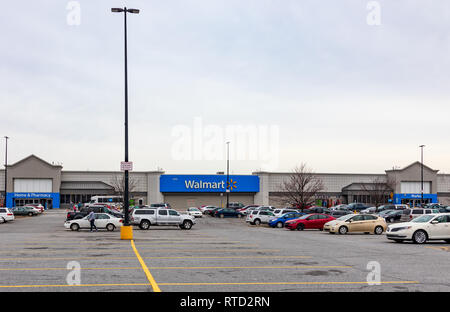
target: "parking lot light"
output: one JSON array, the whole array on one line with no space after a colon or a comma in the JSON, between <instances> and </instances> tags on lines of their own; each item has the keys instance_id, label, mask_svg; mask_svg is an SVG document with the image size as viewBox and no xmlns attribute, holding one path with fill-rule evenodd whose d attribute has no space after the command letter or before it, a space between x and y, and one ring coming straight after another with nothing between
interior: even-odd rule
<instances>
[{"instance_id":1,"label":"parking lot light","mask_svg":"<svg viewBox=\"0 0 450 312\"><path fill-rule=\"evenodd\" d=\"M110 10L114 13L124 13L124 61L125 65L124 72L124 78L125 100L125 162L129 162L128 155L128 96L127 57L127 13L138 14L140 11L137 9L128 9L126 7L122 8L113 8ZM129 222L129 171L125 169L124 176L124 212L124 223L121 229L121 239L126 239L131 240L133 237L132 227Z\"/></svg>"}]
</instances>

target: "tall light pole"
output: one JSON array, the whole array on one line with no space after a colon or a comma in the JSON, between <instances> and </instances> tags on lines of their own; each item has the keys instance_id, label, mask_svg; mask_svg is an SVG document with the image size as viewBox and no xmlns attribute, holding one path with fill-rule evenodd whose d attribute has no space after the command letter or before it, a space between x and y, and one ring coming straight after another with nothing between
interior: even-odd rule
<instances>
[{"instance_id":1,"label":"tall light pole","mask_svg":"<svg viewBox=\"0 0 450 312\"><path fill-rule=\"evenodd\" d=\"M421 145L419 146L421 149L421 205L423 205L424 197L424 192L423 169L423 147L426 145Z\"/></svg>"},{"instance_id":2,"label":"tall light pole","mask_svg":"<svg viewBox=\"0 0 450 312\"><path fill-rule=\"evenodd\" d=\"M8 136L4 136L5 140L5 173L4 177L5 181L4 184L5 182L4 189L5 187L4 194L4 204L3 202L4 207L7 207L6 201L7 195L7 168L8 162L7 158L8 152L8 141L9 137Z\"/></svg>"},{"instance_id":3,"label":"tall light pole","mask_svg":"<svg viewBox=\"0 0 450 312\"><path fill-rule=\"evenodd\" d=\"M227 146L227 181L226 198L226 208L230 207L229 206L229 196L230 190L229 173L229 143L231 142L226 142Z\"/></svg>"},{"instance_id":4,"label":"tall light pole","mask_svg":"<svg viewBox=\"0 0 450 312\"><path fill-rule=\"evenodd\" d=\"M113 8L110 10L114 13L124 13L124 53L125 65L124 69L125 93L125 155L125 162L128 163L128 83L127 52L127 13L138 14L140 11L137 9L128 9L125 7L123 8ZM132 228L129 223L129 214L128 216L129 208L129 170L124 170L125 179L124 184L124 225L121 229L121 239L132 239Z\"/></svg>"}]
</instances>

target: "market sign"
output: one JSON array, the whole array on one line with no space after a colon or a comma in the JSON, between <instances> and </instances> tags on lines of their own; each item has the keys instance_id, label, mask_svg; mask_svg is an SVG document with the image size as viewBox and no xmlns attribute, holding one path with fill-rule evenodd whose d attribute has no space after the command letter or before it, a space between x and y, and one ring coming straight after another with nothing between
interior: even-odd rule
<instances>
[{"instance_id":1,"label":"market sign","mask_svg":"<svg viewBox=\"0 0 450 312\"><path fill-rule=\"evenodd\" d=\"M254 193L259 192L259 177L255 175L230 175L228 183L227 182L227 175L160 175L160 192L227 192L227 184L229 192L249 192Z\"/></svg>"}]
</instances>

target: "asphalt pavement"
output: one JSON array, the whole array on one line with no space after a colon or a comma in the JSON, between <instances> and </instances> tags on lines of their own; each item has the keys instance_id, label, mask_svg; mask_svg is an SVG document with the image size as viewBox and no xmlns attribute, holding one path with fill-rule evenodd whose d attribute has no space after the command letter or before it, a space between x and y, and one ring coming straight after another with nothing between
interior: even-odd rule
<instances>
[{"instance_id":1,"label":"asphalt pavement","mask_svg":"<svg viewBox=\"0 0 450 312\"><path fill-rule=\"evenodd\" d=\"M436 242L419 245L411 243L395 243L386 239L385 235L361 234L334 235L315 230L295 231L246 224L244 219L220 219L207 216L197 219L197 224L190 230L182 230L176 227L153 227L146 232L135 228L133 242L120 239L120 231L110 232L103 230L96 232L85 230L75 232L64 229L66 211L53 209L35 217L17 217L16 221L0 224L0 291L58 291L74 291L189 292L279 292L324 291L373 292L396 291L450 291L449 243Z\"/></svg>"}]
</instances>

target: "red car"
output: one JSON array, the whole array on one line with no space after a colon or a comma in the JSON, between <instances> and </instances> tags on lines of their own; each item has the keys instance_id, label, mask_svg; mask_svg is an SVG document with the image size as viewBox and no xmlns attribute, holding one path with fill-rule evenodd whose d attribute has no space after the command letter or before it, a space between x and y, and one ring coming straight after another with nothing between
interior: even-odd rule
<instances>
[{"instance_id":1,"label":"red car","mask_svg":"<svg viewBox=\"0 0 450 312\"><path fill-rule=\"evenodd\" d=\"M285 228L292 230L316 229L323 230L324 224L328 222L337 219L333 217L325 214L316 213L318 214L308 214L296 219L290 220L285 222Z\"/></svg>"}]
</instances>

